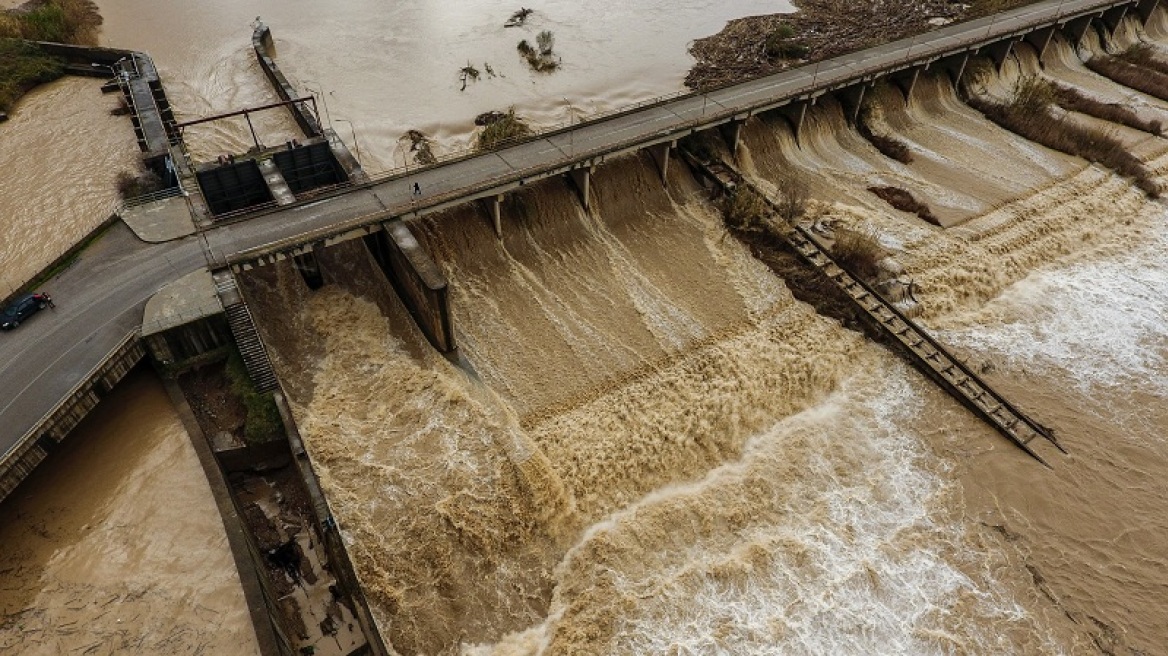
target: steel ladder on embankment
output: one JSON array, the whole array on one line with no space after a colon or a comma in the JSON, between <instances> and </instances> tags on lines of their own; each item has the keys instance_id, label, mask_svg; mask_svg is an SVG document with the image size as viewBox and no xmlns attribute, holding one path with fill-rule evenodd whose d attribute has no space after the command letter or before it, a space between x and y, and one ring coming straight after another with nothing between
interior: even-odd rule
<instances>
[{"instance_id":1,"label":"steel ladder on embankment","mask_svg":"<svg viewBox=\"0 0 1168 656\"><path fill-rule=\"evenodd\" d=\"M259 392L269 392L278 388L278 382L267 353L260 338L253 319L239 292L233 275L228 270L214 273L216 289L225 311L229 325L252 383Z\"/></svg>"},{"instance_id":2,"label":"steel ladder on embankment","mask_svg":"<svg viewBox=\"0 0 1168 656\"><path fill-rule=\"evenodd\" d=\"M1021 449L1044 465L1050 466L1030 445L1038 437L1044 438L1061 451L1067 453L1048 428L1036 422L998 393L924 330L868 285L836 263L803 225L796 225L794 231L784 238L806 263L819 270L853 301L885 335L903 346L902 353L951 395ZM776 213L778 208L774 200L744 177L731 165L723 161L707 162L685 152L686 159L727 191L732 191L740 184L753 189Z\"/></svg>"}]
</instances>

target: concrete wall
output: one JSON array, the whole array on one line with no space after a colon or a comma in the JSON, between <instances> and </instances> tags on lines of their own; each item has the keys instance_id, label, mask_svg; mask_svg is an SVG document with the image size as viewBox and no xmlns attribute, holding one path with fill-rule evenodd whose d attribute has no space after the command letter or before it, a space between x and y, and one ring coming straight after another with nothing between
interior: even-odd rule
<instances>
[{"instance_id":1,"label":"concrete wall","mask_svg":"<svg viewBox=\"0 0 1168 656\"><path fill-rule=\"evenodd\" d=\"M300 96L284 75L269 53L269 49L272 44L271 30L265 25L260 23L253 32L252 44L260 66L282 100L288 101ZM297 103L289 105L293 118L308 137L322 136L322 129L313 115L303 103Z\"/></svg>"},{"instance_id":2,"label":"concrete wall","mask_svg":"<svg viewBox=\"0 0 1168 656\"><path fill-rule=\"evenodd\" d=\"M354 603L353 611L368 643L368 652L375 656L389 656L389 652L385 645L371 612L345 545L344 540L328 505L286 401L281 393L277 392L275 398L286 432L294 461L313 505L318 534L322 536L328 560L329 569L336 577L338 586Z\"/></svg>"},{"instance_id":3,"label":"concrete wall","mask_svg":"<svg viewBox=\"0 0 1168 656\"><path fill-rule=\"evenodd\" d=\"M216 315L181 325L165 331L147 336L144 340L154 361L160 365L171 369L182 368L189 362L211 352L218 351L234 342L224 315Z\"/></svg>"},{"instance_id":4,"label":"concrete wall","mask_svg":"<svg viewBox=\"0 0 1168 656\"><path fill-rule=\"evenodd\" d=\"M396 221L382 224L383 231L367 236L366 242L382 269L409 310L415 321L434 347L443 354L455 352L456 347L449 308L448 283L438 266L419 244L404 222Z\"/></svg>"},{"instance_id":5,"label":"concrete wall","mask_svg":"<svg viewBox=\"0 0 1168 656\"><path fill-rule=\"evenodd\" d=\"M146 351L144 344L135 333L131 333L107 357L104 362L81 381L68 396L64 399L40 422L29 431L20 442L0 463L0 501L7 497L69 434L108 393L144 358Z\"/></svg>"}]
</instances>

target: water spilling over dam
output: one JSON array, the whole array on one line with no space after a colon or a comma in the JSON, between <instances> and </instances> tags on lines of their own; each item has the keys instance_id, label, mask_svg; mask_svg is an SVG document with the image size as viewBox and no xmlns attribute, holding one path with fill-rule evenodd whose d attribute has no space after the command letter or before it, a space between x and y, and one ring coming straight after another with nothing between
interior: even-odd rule
<instances>
[{"instance_id":1,"label":"water spilling over dam","mask_svg":"<svg viewBox=\"0 0 1168 656\"><path fill-rule=\"evenodd\" d=\"M936 70L916 81L911 97L892 87L871 90L869 125L904 142L915 160L895 165L849 123L846 99L821 98L798 130L778 114L750 118L735 157L754 185L777 192L793 178L809 182L814 198L808 219L820 227L871 231L918 285L923 320L989 380L1053 425L1071 452L1048 472L1027 461L892 355L804 303L723 226L720 208L687 168L674 165L664 185L649 153L607 162L592 176L592 204L586 211L572 182L556 177L507 195L499 239L484 208L470 205L409 223L448 281L459 354L447 359L433 351L360 239L314 252L323 287L308 284L292 259L240 276L382 630L398 653L742 652L1005 653L1153 650L1166 639L1157 617L1168 597L1164 569L1164 379L1165 239L1163 208L1108 168L1028 142L988 121ZM1101 53L1101 43L1088 38L1078 51L1057 39L1041 67L1031 47L1019 43L999 74L980 75L963 93L1009 98L1024 76L1044 75L1164 120L1167 106L1085 70L1079 58ZM1168 148L1150 131L1124 130L1121 141L1162 181ZM935 221L892 209L871 188L897 187L930 204ZM1131 21L1117 40L1162 37L1161 24L1144 34ZM1068 123L1091 125L1093 118L1069 113Z\"/></svg>"}]
</instances>

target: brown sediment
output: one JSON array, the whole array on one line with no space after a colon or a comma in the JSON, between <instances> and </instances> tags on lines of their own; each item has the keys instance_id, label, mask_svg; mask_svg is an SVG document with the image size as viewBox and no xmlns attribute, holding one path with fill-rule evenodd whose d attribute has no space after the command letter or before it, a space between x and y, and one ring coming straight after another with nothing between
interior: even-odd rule
<instances>
[{"instance_id":1,"label":"brown sediment","mask_svg":"<svg viewBox=\"0 0 1168 656\"><path fill-rule=\"evenodd\" d=\"M686 85L693 90L708 89L780 71L792 65L829 58L924 32L932 28L929 20L954 21L963 20L1027 4L1030 0L1001 0L960 5L942 0L906 3L889 3L866 0L855 2L840 0L797 0L795 13L755 16L733 20L718 34L694 41L689 52L698 60L686 77ZM794 35L789 39L806 48L806 55L796 60L771 57L766 42L782 26L789 26Z\"/></svg>"}]
</instances>

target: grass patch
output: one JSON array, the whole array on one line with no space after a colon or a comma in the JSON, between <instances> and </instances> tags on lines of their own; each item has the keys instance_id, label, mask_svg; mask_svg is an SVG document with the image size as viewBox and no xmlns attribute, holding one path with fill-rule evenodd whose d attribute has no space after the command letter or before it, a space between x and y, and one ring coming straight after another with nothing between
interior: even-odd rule
<instances>
[{"instance_id":1,"label":"grass patch","mask_svg":"<svg viewBox=\"0 0 1168 656\"><path fill-rule=\"evenodd\" d=\"M1152 68L1148 68L1141 64L1136 64L1118 57L1096 56L1084 62L1088 69L1117 83L1142 92L1162 100L1168 100L1168 74Z\"/></svg>"},{"instance_id":2,"label":"grass patch","mask_svg":"<svg viewBox=\"0 0 1168 656\"><path fill-rule=\"evenodd\" d=\"M907 190L892 186L872 186L867 189L896 209L914 214L932 225L941 226L940 222L932 213L927 204L919 201Z\"/></svg>"},{"instance_id":3,"label":"grass patch","mask_svg":"<svg viewBox=\"0 0 1168 656\"><path fill-rule=\"evenodd\" d=\"M885 248L880 244L877 232L873 229L862 231L840 227L835 229L835 239L830 251L832 258L849 272L869 283L874 283L879 277L881 269L879 264L888 254Z\"/></svg>"},{"instance_id":4,"label":"grass patch","mask_svg":"<svg viewBox=\"0 0 1168 656\"><path fill-rule=\"evenodd\" d=\"M46 0L32 6L0 13L0 111L8 111L22 95L37 85L57 79L64 74L65 61L46 54L34 45L22 41L46 41L84 45L96 45L98 28L102 21L96 5L89 0Z\"/></svg>"},{"instance_id":5,"label":"grass patch","mask_svg":"<svg viewBox=\"0 0 1168 656\"><path fill-rule=\"evenodd\" d=\"M97 45L98 28L102 22L97 5L90 0L45 0L30 7L10 11L0 18L0 38L10 38L84 45Z\"/></svg>"},{"instance_id":6,"label":"grass patch","mask_svg":"<svg viewBox=\"0 0 1168 656\"><path fill-rule=\"evenodd\" d=\"M251 444L263 443L283 435L283 426L277 406L271 394L262 394L256 390L247 372L246 367L238 350L232 350L226 364L226 373L231 386L232 393L241 399L246 409L246 417L244 429L244 440Z\"/></svg>"},{"instance_id":7,"label":"grass patch","mask_svg":"<svg viewBox=\"0 0 1168 656\"><path fill-rule=\"evenodd\" d=\"M1151 198L1159 198L1160 190L1153 174L1112 135L1099 129L1081 126L1055 117L1051 110L1055 100L1053 89L1033 82L1022 82L1016 90L1014 99L1008 104L999 103L980 96L970 96L966 102L993 122L1025 138L1055 150L1076 156L1107 167L1121 175L1132 179L1135 185Z\"/></svg>"},{"instance_id":8,"label":"grass patch","mask_svg":"<svg viewBox=\"0 0 1168 656\"><path fill-rule=\"evenodd\" d=\"M491 151L503 147L516 140L531 134L531 129L521 118L516 115L514 106L505 113L492 113L488 123L483 131L479 133L475 147L481 152Z\"/></svg>"},{"instance_id":9,"label":"grass patch","mask_svg":"<svg viewBox=\"0 0 1168 656\"><path fill-rule=\"evenodd\" d=\"M912 153L907 143L895 137L875 132L871 127L873 110L870 105L865 104L858 113L857 128L858 132L877 149L880 153L889 158L907 165L913 161Z\"/></svg>"},{"instance_id":10,"label":"grass patch","mask_svg":"<svg viewBox=\"0 0 1168 656\"><path fill-rule=\"evenodd\" d=\"M1115 57L1129 63L1164 74L1168 74L1168 62L1156 56L1154 48L1145 43L1137 43L1124 52Z\"/></svg>"},{"instance_id":11,"label":"grass patch","mask_svg":"<svg viewBox=\"0 0 1168 656\"><path fill-rule=\"evenodd\" d=\"M24 93L37 85L57 79L64 74L64 61L48 55L34 45L10 38L0 38L0 111L8 111Z\"/></svg>"}]
</instances>

